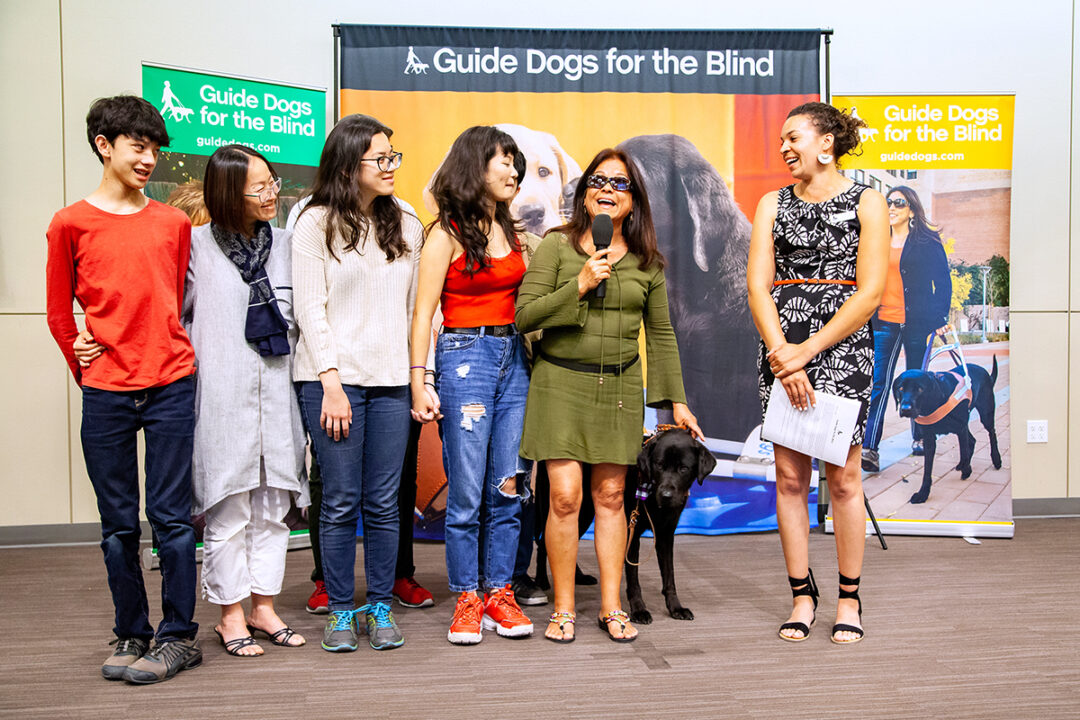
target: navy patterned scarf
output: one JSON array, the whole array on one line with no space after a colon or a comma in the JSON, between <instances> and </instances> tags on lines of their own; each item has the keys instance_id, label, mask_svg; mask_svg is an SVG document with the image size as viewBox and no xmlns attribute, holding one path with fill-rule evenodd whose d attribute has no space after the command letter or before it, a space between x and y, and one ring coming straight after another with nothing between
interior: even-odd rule
<instances>
[{"instance_id":1,"label":"navy patterned scarf","mask_svg":"<svg viewBox=\"0 0 1080 720\"><path fill-rule=\"evenodd\" d=\"M273 236L271 227L268 222L258 221L255 226L255 236L248 241L239 233L231 233L214 224L210 224L213 237L224 254L237 268L243 280L249 285L250 290L244 338L263 356L287 355L291 352L288 337L288 325L278 307L276 298L264 267L272 246Z\"/></svg>"}]
</instances>

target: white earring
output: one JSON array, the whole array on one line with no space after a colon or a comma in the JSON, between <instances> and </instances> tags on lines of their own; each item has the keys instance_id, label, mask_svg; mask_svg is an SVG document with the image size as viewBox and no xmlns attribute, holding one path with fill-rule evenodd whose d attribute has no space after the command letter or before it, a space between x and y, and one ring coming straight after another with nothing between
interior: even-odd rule
<instances>
[{"instance_id":1,"label":"white earring","mask_svg":"<svg viewBox=\"0 0 1080 720\"><path fill-rule=\"evenodd\" d=\"M834 157L832 154L824 153L820 153L817 157L818 162L823 165L827 165L833 161Z\"/></svg>"}]
</instances>

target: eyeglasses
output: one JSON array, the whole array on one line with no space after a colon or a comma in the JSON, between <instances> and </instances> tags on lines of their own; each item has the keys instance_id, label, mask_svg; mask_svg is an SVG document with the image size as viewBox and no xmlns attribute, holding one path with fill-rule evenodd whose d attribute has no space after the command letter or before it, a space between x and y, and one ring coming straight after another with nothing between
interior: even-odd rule
<instances>
[{"instance_id":1,"label":"eyeglasses","mask_svg":"<svg viewBox=\"0 0 1080 720\"><path fill-rule=\"evenodd\" d=\"M379 170L383 172L387 172L398 169L402 163L403 155L401 152L396 152L389 155L381 156L373 158L361 158L360 162L376 162Z\"/></svg>"},{"instance_id":2,"label":"eyeglasses","mask_svg":"<svg viewBox=\"0 0 1080 720\"><path fill-rule=\"evenodd\" d=\"M261 201L265 202L276 196L279 192L282 186L282 178L276 178L268 184L252 193L245 193L244 196L257 198Z\"/></svg>"},{"instance_id":3,"label":"eyeglasses","mask_svg":"<svg viewBox=\"0 0 1080 720\"><path fill-rule=\"evenodd\" d=\"M898 209L908 207L909 203L907 199L901 196L902 197L891 198L887 200L887 206Z\"/></svg>"},{"instance_id":4,"label":"eyeglasses","mask_svg":"<svg viewBox=\"0 0 1080 720\"><path fill-rule=\"evenodd\" d=\"M587 177L586 184L587 188L601 189L606 185L610 183L613 190L617 192L625 192L631 189L632 184L630 180L624 177L613 177L609 178L600 174L594 174Z\"/></svg>"}]
</instances>

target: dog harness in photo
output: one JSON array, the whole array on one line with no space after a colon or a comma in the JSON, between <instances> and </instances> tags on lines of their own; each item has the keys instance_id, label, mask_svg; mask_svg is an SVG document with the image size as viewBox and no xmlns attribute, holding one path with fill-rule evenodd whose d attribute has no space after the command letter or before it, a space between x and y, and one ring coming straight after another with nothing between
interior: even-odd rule
<instances>
[{"instance_id":1,"label":"dog harness in photo","mask_svg":"<svg viewBox=\"0 0 1080 720\"><path fill-rule=\"evenodd\" d=\"M955 407L965 400L970 402L972 398L972 381L968 373L962 374L954 370L948 372L957 378L957 386L945 403L930 414L916 417L913 422L922 425L932 425L938 422L951 412Z\"/></svg>"}]
</instances>

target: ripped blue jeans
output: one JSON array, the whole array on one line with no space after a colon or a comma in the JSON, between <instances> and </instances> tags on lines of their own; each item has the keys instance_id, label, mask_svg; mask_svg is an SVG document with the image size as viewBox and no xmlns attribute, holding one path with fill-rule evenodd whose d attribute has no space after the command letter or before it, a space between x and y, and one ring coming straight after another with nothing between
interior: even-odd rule
<instances>
[{"instance_id":1,"label":"ripped blue jeans","mask_svg":"<svg viewBox=\"0 0 1080 720\"><path fill-rule=\"evenodd\" d=\"M520 334L507 337L445 333L439 336L436 347L436 385L444 417L440 424L448 489L445 529L447 567L450 591L460 592L503 587L511 582L520 529L522 503L529 491L517 478L521 465L519 451L528 386L528 370ZM507 480L515 482L512 493L503 487ZM481 577L486 587L480 588ZM481 527L481 511L485 520Z\"/></svg>"}]
</instances>

